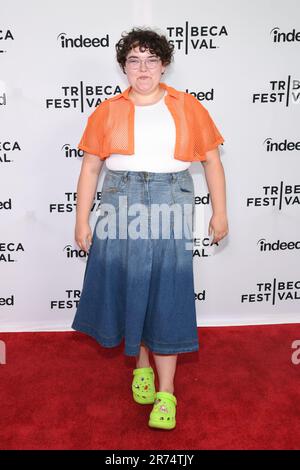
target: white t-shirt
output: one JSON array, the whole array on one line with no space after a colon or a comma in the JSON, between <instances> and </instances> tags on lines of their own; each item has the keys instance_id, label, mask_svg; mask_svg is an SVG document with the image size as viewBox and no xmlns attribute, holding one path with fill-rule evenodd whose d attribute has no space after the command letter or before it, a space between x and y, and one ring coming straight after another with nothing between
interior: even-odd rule
<instances>
[{"instance_id":1,"label":"white t-shirt","mask_svg":"<svg viewBox=\"0 0 300 470\"><path fill-rule=\"evenodd\" d=\"M135 105L134 122L134 143L135 153L131 155L117 154L112 154L105 160L107 168L113 170L143 171L154 172L175 172L183 170L189 167L192 163L178 160L174 158L174 153L176 137L176 130L174 120L166 104L164 99L167 92L165 91L163 97L156 103L149 105Z\"/></svg>"}]
</instances>

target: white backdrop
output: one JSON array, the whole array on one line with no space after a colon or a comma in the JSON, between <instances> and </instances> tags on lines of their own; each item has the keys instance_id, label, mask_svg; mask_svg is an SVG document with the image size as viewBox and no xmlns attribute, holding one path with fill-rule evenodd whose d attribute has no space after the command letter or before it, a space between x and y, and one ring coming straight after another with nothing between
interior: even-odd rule
<instances>
[{"instance_id":1,"label":"white backdrop","mask_svg":"<svg viewBox=\"0 0 300 470\"><path fill-rule=\"evenodd\" d=\"M219 147L226 176L229 235L213 248L209 247L207 230L211 211L210 197L201 163L194 162L190 168L195 183L196 221L205 219L206 234L196 225L194 255L194 275L198 325L231 325L299 322L300 278L299 260L300 184L299 92L300 4L297 0L244 0L188 0L176 3L172 0L135 0L102 2L98 0L41 2L34 0L6 2L1 0L0 52L0 210L1 224L0 247L0 330L6 331L69 330L82 285L86 256L76 245L74 238L76 189L83 153L77 149L87 118L99 102L127 88L128 83L115 59L115 45L123 31L128 31L134 26L158 28L176 45L175 60L163 76L164 81L175 88L195 93L210 113L225 140L224 145ZM104 164L90 221L93 230L105 169Z\"/></svg>"}]
</instances>

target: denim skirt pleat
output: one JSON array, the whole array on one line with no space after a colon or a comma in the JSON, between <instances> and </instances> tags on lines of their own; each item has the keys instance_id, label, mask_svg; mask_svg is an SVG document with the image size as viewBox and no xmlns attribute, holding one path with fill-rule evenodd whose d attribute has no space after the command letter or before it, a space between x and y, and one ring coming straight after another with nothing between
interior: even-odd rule
<instances>
[{"instance_id":1,"label":"denim skirt pleat","mask_svg":"<svg viewBox=\"0 0 300 470\"><path fill-rule=\"evenodd\" d=\"M101 345L106 348L117 347L124 339L124 355L137 356L142 343L156 354L174 354L199 350L194 290L193 263L193 237L195 212L193 179L188 169L177 172L161 173L154 172L115 170L107 169L103 182L99 212L93 232L92 243L88 254L80 298L72 325L73 329L91 336Z\"/></svg>"}]
</instances>

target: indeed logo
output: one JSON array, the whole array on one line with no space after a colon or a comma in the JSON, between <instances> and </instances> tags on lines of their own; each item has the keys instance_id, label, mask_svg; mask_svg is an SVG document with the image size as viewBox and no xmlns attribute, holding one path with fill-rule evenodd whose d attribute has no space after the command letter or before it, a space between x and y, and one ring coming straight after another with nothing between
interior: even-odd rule
<instances>
[{"instance_id":1,"label":"indeed logo","mask_svg":"<svg viewBox=\"0 0 300 470\"><path fill-rule=\"evenodd\" d=\"M80 149L74 148L69 144L64 144L61 149L63 153L65 158L74 158L83 157L85 152Z\"/></svg>"},{"instance_id":2,"label":"indeed logo","mask_svg":"<svg viewBox=\"0 0 300 470\"><path fill-rule=\"evenodd\" d=\"M83 38L82 34L75 38L67 37L66 33L60 33L57 38L60 42L62 48L70 48L97 47L109 47L109 36L107 33L105 37L100 38L87 38L89 37Z\"/></svg>"},{"instance_id":3,"label":"indeed logo","mask_svg":"<svg viewBox=\"0 0 300 470\"><path fill-rule=\"evenodd\" d=\"M63 251L65 251L67 258L85 258L87 257L87 253L83 250L79 249L75 249L70 245L66 245L63 249Z\"/></svg>"},{"instance_id":4,"label":"indeed logo","mask_svg":"<svg viewBox=\"0 0 300 470\"><path fill-rule=\"evenodd\" d=\"M12 208L12 201L10 197L7 201L1 201L0 199L0 210L4 209L7 210L11 210Z\"/></svg>"},{"instance_id":5,"label":"indeed logo","mask_svg":"<svg viewBox=\"0 0 300 470\"><path fill-rule=\"evenodd\" d=\"M286 33L284 32L280 32L280 27L276 27L271 30L270 34L273 38L273 42L276 43L293 42L300 41L300 32L296 32L295 28L290 32Z\"/></svg>"},{"instance_id":6,"label":"indeed logo","mask_svg":"<svg viewBox=\"0 0 300 470\"><path fill-rule=\"evenodd\" d=\"M271 138L266 138L263 143L266 147L267 152L278 151L292 151L296 150L299 151L300 149L300 141L296 142L288 142L286 138L285 140L280 142L276 142Z\"/></svg>"},{"instance_id":7,"label":"indeed logo","mask_svg":"<svg viewBox=\"0 0 300 470\"><path fill-rule=\"evenodd\" d=\"M211 88L212 89L205 92L199 91L190 91L187 89L186 88L186 92L192 95L198 99L200 101L204 100L208 101L212 101L214 98L214 90L215 89Z\"/></svg>"},{"instance_id":8,"label":"indeed logo","mask_svg":"<svg viewBox=\"0 0 300 470\"><path fill-rule=\"evenodd\" d=\"M262 238L263 239L258 240L257 244L261 252L279 251L290 250L299 250L300 248L300 240L294 241L286 241L288 242L278 240L274 242L267 242L266 239Z\"/></svg>"},{"instance_id":9,"label":"indeed logo","mask_svg":"<svg viewBox=\"0 0 300 470\"><path fill-rule=\"evenodd\" d=\"M0 106L6 106L7 104L7 96L5 92L4 91L2 95L0 92Z\"/></svg>"}]
</instances>

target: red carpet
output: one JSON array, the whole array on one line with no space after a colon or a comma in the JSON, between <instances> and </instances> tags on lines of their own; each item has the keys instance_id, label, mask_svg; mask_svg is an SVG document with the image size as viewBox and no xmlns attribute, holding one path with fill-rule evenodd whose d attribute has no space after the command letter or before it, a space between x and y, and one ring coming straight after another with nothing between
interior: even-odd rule
<instances>
[{"instance_id":1,"label":"red carpet","mask_svg":"<svg viewBox=\"0 0 300 470\"><path fill-rule=\"evenodd\" d=\"M199 337L201 344L199 352L179 355L175 391L178 401L176 430L164 431L148 428L147 423L152 405L141 406L131 400L131 374L135 364L135 359L123 355L123 344L115 349L103 349L92 338L77 332L49 333L0 333L0 340L5 341L7 350L6 364L0 366L1 381L0 442L1 449L190 449L300 449L300 366L292 363L292 341L300 339L300 324L287 324L285 325L199 328Z\"/></svg>"}]
</instances>

